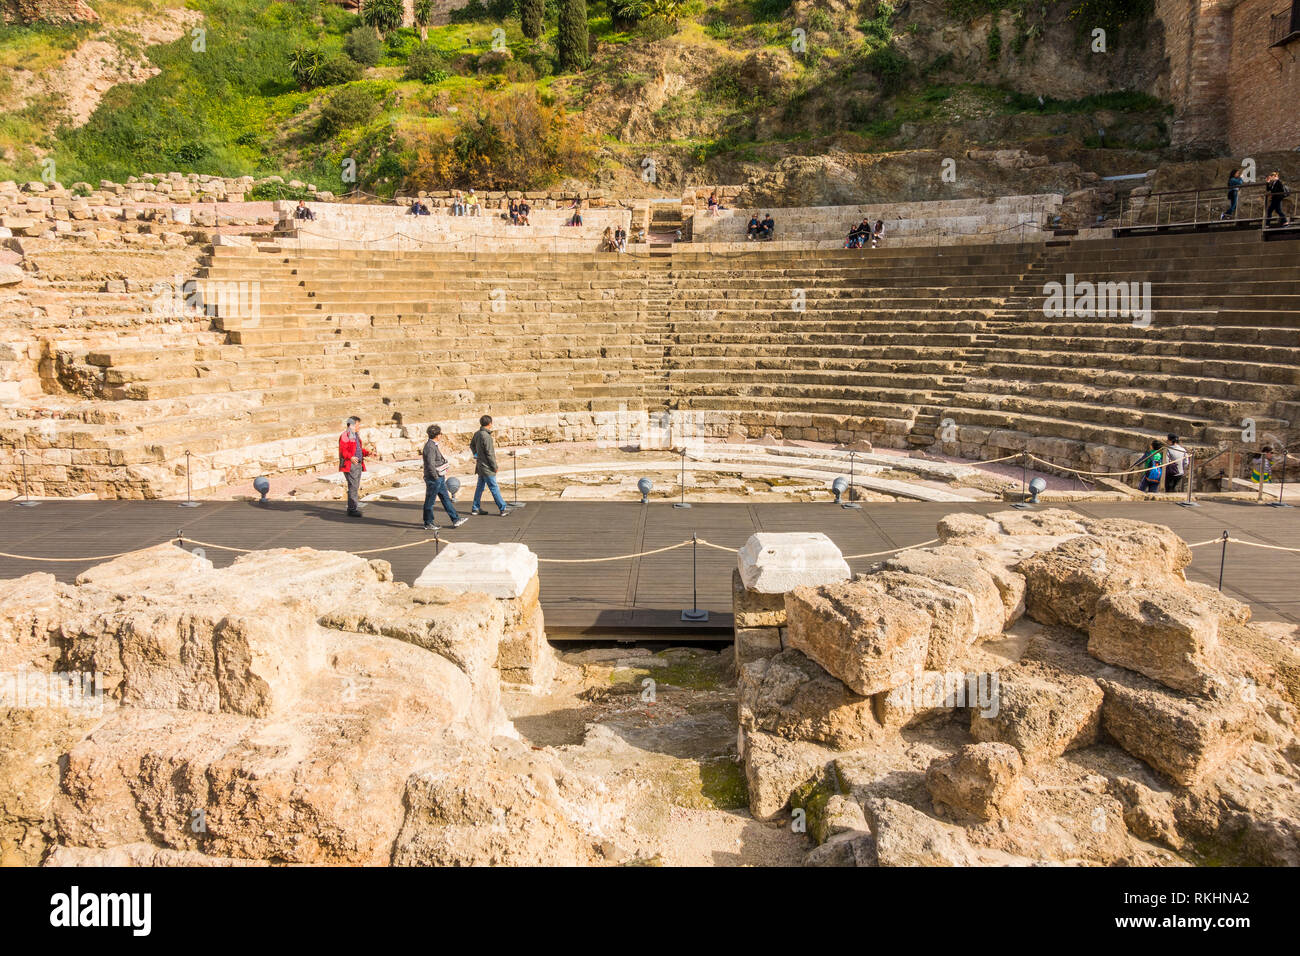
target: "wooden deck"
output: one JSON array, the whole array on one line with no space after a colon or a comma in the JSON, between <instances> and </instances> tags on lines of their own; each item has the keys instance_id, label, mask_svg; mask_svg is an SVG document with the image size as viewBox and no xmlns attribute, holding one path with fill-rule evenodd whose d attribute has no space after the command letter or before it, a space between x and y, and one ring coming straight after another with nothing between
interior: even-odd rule
<instances>
[{"instance_id":1,"label":"wooden deck","mask_svg":"<svg viewBox=\"0 0 1300 956\"><path fill-rule=\"evenodd\" d=\"M525 543L543 559L589 558L653 550L697 536L716 544L738 549L754 531L823 531L848 555L915 545L933 538L938 518L959 509L983 513L1004 509L1006 504L868 503L858 512L826 503L761 504L701 503L679 511L666 502L534 502L504 519L489 513L443 535L444 540ZM91 557L155 544L178 536L246 549L305 546L354 551L392 546L428 536L418 525L418 505L373 502L362 519L345 518L340 503L274 501L263 507L250 502L209 502L187 510L170 501L45 501L30 509L4 504L4 552L43 557ZM541 563L541 593L549 634L562 640L602 632L690 629L701 639L730 640L730 575L735 555L701 546L696 553L699 607L711 612L707 625L682 623L679 612L692 606L692 549L688 547L645 557L586 564ZM1300 549L1300 509L1229 503L1208 503L1185 509L1172 503L1118 502L1081 505L1073 510L1095 517L1126 517L1167 525L1190 543L1216 537L1226 529L1234 538ZM1228 544L1224 592L1253 606L1256 618L1300 623L1300 554ZM96 561L49 563L0 557L0 578L43 570L69 581ZM410 583L433 556L432 544L374 555L390 561L397 578ZM1197 547L1189 577L1217 584L1220 546ZM235 553L209 550L208 555L219 567L232 562ZM854 570L864 570L879 558L851 561Z\"/></svg>"}]
</instances>

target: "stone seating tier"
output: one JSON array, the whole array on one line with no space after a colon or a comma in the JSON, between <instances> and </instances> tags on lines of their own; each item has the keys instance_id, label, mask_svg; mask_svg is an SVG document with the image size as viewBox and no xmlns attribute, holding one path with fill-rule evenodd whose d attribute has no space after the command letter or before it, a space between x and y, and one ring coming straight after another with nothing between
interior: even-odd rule
<instances>
[{"instance_id":1,"label":"stone seating tier","mask_svg":"<svg viewBox=\"0 0 1300 956\"><path fill-rule=\"evenodd\" d=\"M389 443L411 454L429 420L472 426L483 410L499 418L503 441L590 439L621 409L697 413L717 437L776 433L788 438L918 446L978 459L1028 448L1079 468L1122 469L1151 437L1175 430L1191 445L1238 439L1242 416L1271 429L1300 408L1300 298L1289 244L1260 243L1256 234L1038 243L788 252L766 248L713 257L679 245L670 257L308 249L293 245L217 246L199 271L201 281L258 283L260 316L216 314L206 340L164 325L156 337L97 344L82 355L118 425L60 427L35 436L19 421L0 428L0 446L19 443L38 453L35 493L152 496L183 490L183 451L194 452L197 489L262 473L328 465L342 418L359 413ZM1152 281L1155 312L1151 327L1138 328L1125 318L1047 318L1042 313L1043 283L1068 273L1104 281ZM956 421L956 441L937 443L931 430L941 417ZM792 308L791 289L803 289L802 310Z\"/></svg>"}]
</instances>

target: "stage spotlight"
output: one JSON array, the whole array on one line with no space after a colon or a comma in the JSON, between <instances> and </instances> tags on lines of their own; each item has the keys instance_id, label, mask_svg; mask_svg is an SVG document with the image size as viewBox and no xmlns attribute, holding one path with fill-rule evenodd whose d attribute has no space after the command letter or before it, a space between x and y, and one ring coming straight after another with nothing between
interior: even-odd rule
<instances>
[{"instance_id":1,"label":"stage spotlight","mask_svg":"<svg viewBox=\"0 0 1300 956\"><path fill-rule=\"evenodd\" d=\"M1045 479L1041 477L1036 477L1029 482L1030 495L1031 495L1029 503L1034 505L1038 505L1038 496L1047 489L1047 483Z\"/></svg>"},{"instance_id":2,"label":"stage spotlight","mask_svg":"<svg viewBox=\"0 0 1300 956\"><path fill-rule=\"evenodd\" d=\"M449 496L454 500L461 486L461 483L459 479L455 477L446 478L446 489Z\"/></svg>"},{"instance_id":3,"label":"stage spotlight","mask_svg":"<svg viewBox=\"0 0 1300 956\"><path fill-rule=\"evenodd\" d=\"M842 476L834 479L831 487L835 497L833 502L838 505L842 503L842 496L848 487L848 481Z\"/></svg>"},{"instance_id":4,"label":"stage spotlight","mask_svg":"<svg viewBox=\"0 0 1300 956\"><path fill-rule=\"evenodd\" d=\"M253 487L261 496L258 503L263 505L267 503L267 498L270 488L269 480L264 476L259 476L253 480Z\"/></svg>"},{"instance_id":5,"label":"stage spotlight","mask_svg":"<svg viewBox=\"0 0 1300 956\"><path fill-rule=\"evenodd\" d=\"M647 503L649 494L654 486L650 478L643 477L637 482L637 487L641 494L641 504Z\"/></svg>"}]
</instances>

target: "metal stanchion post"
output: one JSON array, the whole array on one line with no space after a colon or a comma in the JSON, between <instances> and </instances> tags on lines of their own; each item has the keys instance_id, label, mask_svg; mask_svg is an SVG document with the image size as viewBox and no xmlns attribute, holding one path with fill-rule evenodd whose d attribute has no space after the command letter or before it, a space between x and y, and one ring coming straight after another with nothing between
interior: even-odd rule
<instances>
[{"instance_id":1,"label":"metal stanchion post","mask_svg":"<svg viewBox=\"0 0 1300 956\"><path fill-rule=\"evenodd\" d=\"M1027 472L1029 459L1029 453L1026 451L1022 453L1022 501L1011 504L1014 509L1027 510L1032 508L1029 499Z\"/></svg>"},{"instance_id":2,"label":"metal stanchion post","mask_svg":"<svg viewBox=\"0 0 1300 956\"><path fill-rule=\"evenodd\" d=\"M691 504L685 501L685 472L684 468L685 464L687 448L684 444L681 451L681 469L680 486L681 500L673 505L674 508L684 509L691 508Z\"/></svg>"},{"instance_id":3,"label":"metal stanchion post","mask_svg":"<svg viewBox=\"0 0 1300 956\"><path fill-rule=\"evenodd\" d=\"M185 450L186 464L187 492L186 500L177 507L192 508L197 507L199 503L192 499L191 459L191 451Z\"/></svg>"},{"instance_id":4,"label":"metal stanchion post","mask_svg":"<svg viewBox=\"0 0 1300 956\"><path fill-rule=\"evenodd\" d=\"M708 620L708 612L698 608L697 571L696 557L697 551L697 537L695 532L692 532L692 581L693 599L691 609L683 610L681 614L681 620L691 622L703 622Z\"/></svg>"},{"instance_id":5,"label":"metal stanchion post","mask_svg":"<svg viewBox=\"0 0 1300 956\"><path fill-rule=\"evenodd\" d=\"M848 494L848 500L841 503L841 508L852 509L860 509L862 504L853 501L855 482L855 467L856 451L850 450L849 454L850 466L850 476Z\"/></svg>"},{"instance_id":6,"label":"metal stanchion post","mask_svg":"<svg viewBox=\"0 0 1300 956\"><path fill-rule=\"evenodd\" d=\"M38 502L31 500L28 488L28 482L26 464L27 453L25 449L20 450L21 457L22 469L23 499L15 503L20 507L33 507L37 506Z\"/></svg>"},{"instance_id":7,"label":"metal stanchion post","mask_svg":"<svg viewBox=\"0 0 1300 956\"><path fill-rule=\"evenodd\" d=\"M518 454L516 449L512 449L510 453L513 461L513 486L511 508L522 508L527 505L519 502L517 496L517 464Z\"/></svg>"},{"instance_id":8,"label":"metal stanchion post","mask_svg":"<svg viewBox=\"0 0 1300 956\"><path fill-rule=\"evenodd\" d=\"M436 526L434 530L435 552L435 559L438 557L440 548L440 539L439 530Z\"/></svg>"},{"instance_id":9,"label":"metal stanchion post","mask_svg":"<svg viewBox=\"0 0 1300 956\"><path fill-rule=\"evenodd\" d=\"M1188 483L1186 500L1178 503L1181 507L1198 507L1199 503L1194 500L1193 486L1195 478L1195 456L1189 452L1187 458L1188 469L1187 474Z\"/></svg>"},{"instance_id":10,"label":"metal stanchion post","mask_svg":"<svg viewBox=\"0 0 1300 956\"><path fill-rule=\"evenodd\" d=\"M1283 447L1282 454L1281 473L1277 500L1270 503L1270 507L1285 508L1293 507L1289 503L1285 503L1283 499L1286 483L1286 475L1287 461L1289 454L1287 449Z\"/></svg>"},{"instance_id":11,"label":"metal stanchion post","mask_svg":"<svg viewBox=\"0 0 1300 956\"><path fill-rule=\"evenodd\" d=\"M1226 548L1229 538L1229 532L1225 529L1222 534L1221 562L1218 580L1218 591L1222 591L1224 573L1224 569L1226 561Z\"/></svg>"}]
</instances>

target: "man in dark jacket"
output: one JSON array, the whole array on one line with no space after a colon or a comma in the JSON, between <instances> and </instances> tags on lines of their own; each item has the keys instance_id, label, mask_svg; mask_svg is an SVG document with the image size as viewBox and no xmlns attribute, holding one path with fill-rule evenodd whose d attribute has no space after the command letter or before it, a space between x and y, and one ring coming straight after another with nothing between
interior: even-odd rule
<instances>
[{"instance_id":1,"label":"man in dark jacket","mask_svg":"<svg viewBox=\"0 0 1300 956\"><path fill-rule=\"evenodd\" d=\"M491 433L493 421L491 415L483 415L480 420L480 428L471 439L470 449L475 458L475 467L477 478L477 484L473 500L472 515L481 515L481 497L485 487L489 489L502 517L511 511L501 496L496 477L498 467L495 453L494 440Z\"/></svg>"},{"instance_id":2,"label":"man in dark jacket","mask_svg":"<svg viewBox=\"0 0 1300 956\"><path fill-rule=\"evenodd\" d=\"M423 526L425 530L434 530L434 499L440 500L454 528L461 527L468 519L459 516L448 492L446 478L449 463L439 448L442 431L439 425L429 425L427 431L428 439L422 453L426 491L423 508Z\"/></svg>"},{"instance_id":3,"label":"man in dark jacket","mask_svg":"<svg viewBox=\"0 0 1300 956\"><path fill-rule=\"evenodd\" d=\"M1279 219L1278 226L1286 226L1289 220L1283 211L1283 201L1288 196L1290 191L1283 182L1278 171L1273 170L1267 178L1265 186L1266 206L1263 226L1267 229L1275 216Z\"/></svg>"}]
</instances>

